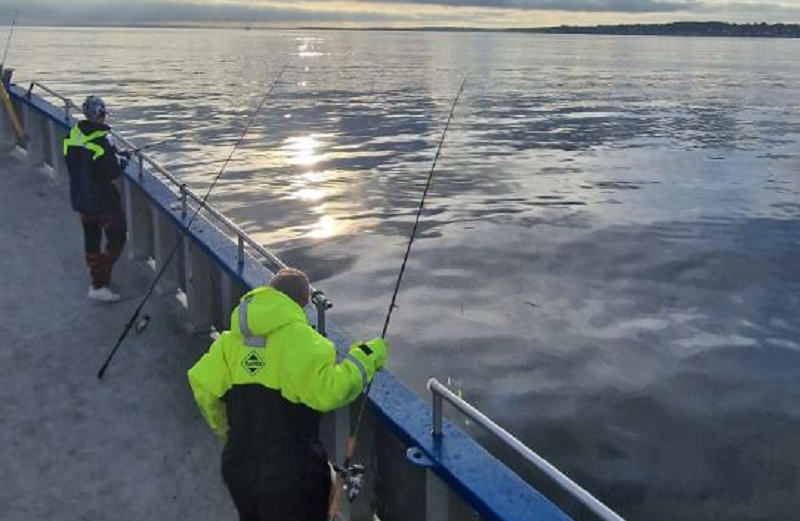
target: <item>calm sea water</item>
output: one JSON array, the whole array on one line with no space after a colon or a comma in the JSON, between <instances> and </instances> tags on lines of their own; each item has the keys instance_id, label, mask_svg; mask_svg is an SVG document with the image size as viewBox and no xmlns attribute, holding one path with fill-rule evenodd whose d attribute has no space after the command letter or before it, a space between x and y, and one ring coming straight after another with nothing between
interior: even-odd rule
<instances>
[{"instance_id":1,"label":"calm sea water","mask_svg":"<svg viewBox=\"0 0 800 521\"><path fill-rule=\"evenodd\" d=\"M390 369L421 394L427 377L448 379L472 401L633 521L791 521L800 508L800 215L800 41L468 34L181 30L81 30L21 28L16 35L8 61L17 67L17 81L37 79L77 98L91 92L107 97L116 126L143 143L178 133L186 138L153 154L197 188L209 183L279 68L288 63L287 73L211 199L246 229L308 273L335 300L333 319L359 337L378 336L415 209L453 97L465 73L471 76L444 148L392 326Z\"/></svg>"}]
</instances>

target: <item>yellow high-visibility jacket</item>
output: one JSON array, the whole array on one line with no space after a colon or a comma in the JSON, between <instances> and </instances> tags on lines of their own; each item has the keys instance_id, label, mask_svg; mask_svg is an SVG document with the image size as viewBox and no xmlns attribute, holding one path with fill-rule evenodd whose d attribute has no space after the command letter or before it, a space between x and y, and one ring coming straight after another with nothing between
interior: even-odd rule
<instances>
[{"instance_id":1,"label":"yellow high-visibility jacket","mask_svg":"<svg viewBox=\"0 0 800 521\"><path fill-rule=\"evenodd\" d=\"M334 345L312 328L300 306L281 292L270 287L260 287L244 295L232 314L231 330L224 332L211 346L209 350L188 372L189 381L198 406L209 425L220 438L249 451L256 450L253 445L261 445L280 440L303 441L318 438L320 414L344 406L357 398L374 376L376 363L364 351L354 346L344 360L337 364Z\"/></svg>"}]
</instances>

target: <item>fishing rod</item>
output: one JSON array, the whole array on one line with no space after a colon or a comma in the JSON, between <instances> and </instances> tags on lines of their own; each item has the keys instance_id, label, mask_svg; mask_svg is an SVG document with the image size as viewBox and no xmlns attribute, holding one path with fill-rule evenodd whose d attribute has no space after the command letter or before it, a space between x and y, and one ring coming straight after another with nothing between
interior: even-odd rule
<instances>
[{"instance_id":1,"label":"fishing rod","mask_svg":"<svg viewBox=\"0 0 800 521\"><path fill-rule=\"evenodd\" d=\"M136 325L137 330L143 329L144 325L140 325L137 321L144 306L154 291L156 286L180 248L180 242L174 246L166 260L125 327L97 374L97 379L102 379L113 358L132 328ZM235 153L244 140L250 128L280 80L288 66L286 63L280 70L276 78L265 94L221 168L188 222L186 227L190 229L193 223L230 162ZM144 322L150 319L145 317Z\"/></svg>"},{"instance_id":2,"label":"fishing rod","mask_svg":"<svg viewBox=\"0 0 800 521\"><path fill-rule=\"evenodd\" d=\"M185 138L184 134L179 136L174 136L170 138L143 145L129 150L127 151L133 154L137 154L140 152L156 147L183 139Z\"/></svg>"},{"instance_id":3,"label":"fishing rod","mask_svg":"<svg viewBox=\"0 0 800 521\"><path fill-rule=\"evenodd\" d=\"M144 145L137 147L127 149L121 152L119 152L120 154L128 157L139 154L140 152L148 150L152 148L178 141L184 139L187 135L177 135L169 138Z\"/></svg>"},{"instance_id":4,"label":"fishing rod","mask_svg":"<svg viewBox=\"0 0 800 521\"><path fill-rule=\"evenodd\" d=\"M348 499L352 502L361 490L363 486L363 475L366 468L362 465L352 463L359 430L373 380L368 383L364 393L355 425L347 441L344 463L341 467L336 467L337 475L334 494L329 509L329 521L334 521L338 513L343 492L347 489ZM385 339L391 319L393 311L396 307L396 301L419 224L424 205L444 143L460 97L465 88L469 76L467 75L463 80L459 89L453 101L447 121L440 138L434 159L420 201L413 226L399 272L380 338Z\"/></svg>"},{"instance_id":5,"label":"fishing rod","mask_svg":"<svg viewBox=\"0 0 800 521\"><path fill-rule=\"evenodd\" d=\"M2 61L0 61L0 65L5 66L7 55L9 50L13 35L15 27L17 23L19 11L16 10L7 41L4 52Z\"/></svg>"}]
</instances>

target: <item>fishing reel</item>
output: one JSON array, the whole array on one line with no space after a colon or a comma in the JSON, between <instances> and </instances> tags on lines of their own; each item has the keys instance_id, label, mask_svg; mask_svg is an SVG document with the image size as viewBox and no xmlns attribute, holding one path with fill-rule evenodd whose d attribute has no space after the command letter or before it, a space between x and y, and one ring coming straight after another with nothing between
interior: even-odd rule
<instances>
[{"instance_id":1,"label":"fishing reel","mask_svg":"<svg viewBox=\"0 0 800 521\"><path fill-rule=\"evenodd\" d=\"M366 471L365 466L357 463L353 463L343 467L334 464L334 469L336 473L342 480L344 484L344 488L347 493L348 500L352 503L364 488L364 475Z\"/></svg>"}]
</instances>

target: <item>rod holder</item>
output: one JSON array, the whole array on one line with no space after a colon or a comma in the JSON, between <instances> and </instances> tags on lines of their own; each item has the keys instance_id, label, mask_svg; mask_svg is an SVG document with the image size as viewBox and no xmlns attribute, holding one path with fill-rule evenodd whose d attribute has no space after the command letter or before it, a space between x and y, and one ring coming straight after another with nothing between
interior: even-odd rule
<instances>
[{"instance_id":1,"label":"rod holder","mask_svg":"<svg viewBox=\"0 0 800 521\"><path fill-rule=\"evenodd\" d=\"M183 219L185 219L187 215L188 211L187 189L185 184L180 185L181 203L181 214Z\"/></svg>"},{"instance_id":2,"label":"rod holder","mask_svg":"<svg viewBox=\"0 0 800 521\"><path fill-rule=\"evenodd\" d=\"M326 317L327 310L331 308L332 304L322 291L318 290L313 290L311 297L311 302L315 305L317 312L317 331L324 336L327 336Z\"/></svg>"},{"instance_id":3,"label":"rod holder","mask_svg":"<svg viewBox=\"0 0 800 521\"><path fill-rule=\"evenodd\" d=\"M326 309L321 306L317 306L317 324L318 332L323 336L327 337L326 318Z\"/></svg>"}]
</instances>

